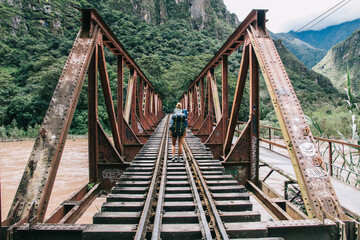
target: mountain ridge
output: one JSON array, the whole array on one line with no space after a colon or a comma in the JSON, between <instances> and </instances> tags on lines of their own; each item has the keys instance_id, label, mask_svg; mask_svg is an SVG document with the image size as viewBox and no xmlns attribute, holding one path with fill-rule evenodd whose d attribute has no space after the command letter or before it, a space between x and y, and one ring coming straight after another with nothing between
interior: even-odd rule
<instances>
[{"instance_id":1,"label":"mountain ridge","mask_svg":"<svg viewBox=\"0 0 360 240\"><path fill-rule=\"evenodd\" d=\"M335 25L329 26L323 29L319 30L310 30L298 32L291 31L287 33L279 33L280 37L285 34L288 34L296 38L308 43L315 48L320 49L328 51L331 47L338 43L343 41L349 37L352 33L360 27L360 18L354 20L345 22Z\"/></svg>"},{"instance_id":2,"label":"mountain ridge","mask_svg":"<svg viewBox=\"0 0 360 240\"><path fill-rule=\"evenodd\" d=\"M2 18L0 30L0 81L1 85L0 104L0 115L1 125L12 126L24 129L41 122L79 27L80 13L74 8L96 8L99 13L143 71L164 100L164 111L171 112L179 97L235 29L238 19L228 12L222 0L176 0L172 1L158 0L120 0L92 1L91 4L85 0L80 3L74 0L54 0L50 2L39 0L24 1L20 0L3 0L0 10ZM294 89L300 92L299 97L307 111L311 111L313 105L318 103L313 99L321 100L330 104L336 92L331 83L325 84L327 79L312 74L291 55L290 65L283 62L293 80ZM70 133L87 134L87 102L86 93L87 85L86 81L76 109ZM229 64L229 93L231 99L235 91L241 57L237 50L231 57L232 61ZM105 52L108 65L108 74L110 79L116 79L116 59L110 52ZM109 129L109 124L106 118L106 109L103 98L99 98L99 120L105 129ZM269 100L260 114L262 119L273 110ZM241 112L240 117L248 118L247 105ZM312 86L311 92L314 96L305 93L308 86ZM116 97L116 86L111 94ZM290 55L290 53L282 51L281 55ZM116 82L109 81L114 87ZM124 77L128 74L125 69ZM125 92L127 79L125 78Z\"/></svg>"},{"instance_id":3,"label":"mountain ridge","mask_svg":"<svg viewBox=\"0 0 360 240\"><path fill-rule=\"evenodd\" d=\"M310 30L306 31L298 32L291 31L286 33L275 33L271 36L276 39L282 39L285 46L302 62L310 69L320 62L320 61L327 53L330 48L349 37L356 29L360 28L360 18L354 20L330 26L320 30Z\"/></svg>"},{"instance_id":4,"label":"mountain ridge","mask_svg":"<svg viewBox=\"0 0 360 240\"><path fill-rule=\"evenodd\" d=\"M349 68L350 79L352 80L353 88L355 92L359 91L360 83L360 27L352 35L342 42L337 44L330 49L326 55L313 69L315 71L326 76L331 80L335 87L341 89L345 87L347 68Z\"/></svg>"}]
</instances>

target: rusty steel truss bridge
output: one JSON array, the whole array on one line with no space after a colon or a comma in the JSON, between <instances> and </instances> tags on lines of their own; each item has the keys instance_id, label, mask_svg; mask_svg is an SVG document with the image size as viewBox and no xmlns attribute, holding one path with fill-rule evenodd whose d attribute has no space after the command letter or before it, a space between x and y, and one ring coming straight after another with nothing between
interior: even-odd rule
<instances>
[{"instance_id":1,"label":"rusty steel truss bridge","mask_svg":"<svg viewBox=\"0 0 360 240\"><path fill-rule=\"evenodd\" d=\"M7 217L1 221L1 239L263 239L359 239L359 223L345 214L341 207L323 162L314 144L314 139L287 73L266 27L266 10L253 10L244 20L181 96L180 101L189 113L188 119L189 125L184 145L183 161L171 162L171 141L168 128L170 117L162 112L162 99L145 75L96 11L92 9L84 9L82 13L82 26L75 40L51 100ZM287 200L270 198L272 189L259 179L259 83L260 71L263 76L294 168L307 214L302 212ZM88 144L89 182L59 205L57 209L45 220L45 215L69 129L86 75L88 83ZM229 113L228 84L228 58L236 50L243 51L232 108ZM117 110L114 106L106 65L105 46L117 57ZM101 190L110 191L99 213L93 215L93 224L76 224L76 222L99 195ZM112 134L112 141L105 133L98 119L98 81L103 92ZM240 132L235 130L246 83L250 89L249 119ZM254 210L250 195L258 200L275 221L261 222L261 214ZM129 69L127 92L124 97L124 66ZM220 102L217 82L221 82L222 98ZM117 181L109 181L108 174L117 175ZM216 80L215 71L221 72L221 80Z\"/></svg>"}]
</instances>

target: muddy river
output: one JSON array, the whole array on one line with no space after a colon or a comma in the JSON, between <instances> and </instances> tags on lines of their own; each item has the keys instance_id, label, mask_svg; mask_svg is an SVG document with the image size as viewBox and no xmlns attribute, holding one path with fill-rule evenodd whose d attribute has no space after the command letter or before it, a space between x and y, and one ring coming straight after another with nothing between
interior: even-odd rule
<instances>
[{"instance_id":1,"label":"muddy river","mask_svg":"<svg viewBox=\"0 0 360 240\"><path fill-rule=\"evenodd\" d=\"M73 193L88 182L88 164L87 160L88 154L87 139L68 139L63 153L52 193L45 219L65 200ZM21 141L19 142L0 142L0 165L1 187L1 219L3 220L7 217L8 212L24 170L34 143L33 141ZM94 203L77 223L92 223L92 217L94 213L99 211L104 198L98 198Z\"/></svg>"},{"instance_id":2,"label":"muddy river","mask_svg":"<svg viewBox=\"0 0 360 240\"><path fill-rule=\"evenodd\" d=\"M45 219L45 221L60 204L81 187L88 182L88 164L87 160L88 154L87 139L68 139L63 153L52 193ZM26 164L33 146L34 141L21 141L17 142L0 142L0 163L1 185L1 209L2 221L6 218L8 212L24 170ZM75 223L80 224L92 223L92 218L95 213L100 211L102 203L106 200L105 197L99 197L94 202L80 219ZM251 197L251 201L255 209L261 212L263 222L271 218L258 202ZM282 176L277 174L273 174L268 181L275 183L280 191L284 188L281 180ZM260 171L260 178L265 177L269 171ZM259 168L262 170L265 168Z\"/></svg>"}]
</instances>

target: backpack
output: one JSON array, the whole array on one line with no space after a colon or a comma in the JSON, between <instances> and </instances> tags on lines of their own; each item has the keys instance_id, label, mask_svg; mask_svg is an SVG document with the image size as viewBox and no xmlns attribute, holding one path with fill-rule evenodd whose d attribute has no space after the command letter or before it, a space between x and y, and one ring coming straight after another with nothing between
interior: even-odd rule
<instances>
[{"instance_id":1,"label":"backpack","mask_svg":"<svg viewBox=\"0 0 360 240\"><path fill-rule=\"evenodd\" d=\"M187 110L175 109L172 115L171 121L170 124L170 131L172 132L173 136L182 136L184 133L186 129L187 125Z\"/></svg>"}]
</instances>

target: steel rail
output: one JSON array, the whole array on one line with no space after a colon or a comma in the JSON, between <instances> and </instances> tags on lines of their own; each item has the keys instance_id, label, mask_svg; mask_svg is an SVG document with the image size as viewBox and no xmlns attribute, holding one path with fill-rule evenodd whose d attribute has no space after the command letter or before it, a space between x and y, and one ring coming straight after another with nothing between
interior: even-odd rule
<instances>
[{"instance_id":1,"label":"steel rail","mask_svg":"<svg viewBox=\"0 0 360 240\"><path fill-rule=\"evenodd\" d=\"M224 223L222 221L211 194L205 181L201 171L194 157L186 140L185 138L184 144L183 144L186 151L189 155L191 161L195 169L195 171L199 180L201 184L202 189L204 190L205 196L204 196L208 202L210 207L208 211L211 211L214 216L215 220L214 227L216 227L220 234L221 239L227 240L230 238L229 237L225 229Z\"/></svg>"},{"instance_id":2,"label":"steel rail","mask_svg":"<svg viewBox=\"0 0 360 240\"><path fill-rule=\"evenodd\" d=\"M182 154L185 162L185 166L189 181L190 181L191 185L192 194L196 203L196 207L199 219L200 228L203 236L203 239L212 239L211 231L206 218L205 212L203 208L199 194L197 188L190 166L188 162L186 154L185 154L183 150Z\"/></svg>"},{"instance_id":3,"label":"steel rail","mask_svg":"<svg viewBox=\"0 0 360 240\"><path fill-rule=\"evenodd\" d=\"M166 137L166 139L163 165L162 172L161 181L159 189L158 199L157 204L154 221L153 225L153 229L151 239L161 239L160 236L162 225L161 225L163 213L163 207L165 196L166 179L167 169L167 163L168 147L169 143L168 139L169 139L168 129L168 125L166 123L165 128L167 129L163 130L167 132Z\"/></svg>"},{"instance_id":4,"label":"steel rail","mask_svg":"<svg viewBox=\"0 0 360 240\"><path fill-rule=\"evenodd\" d=\"M134 239L137 240L145 239L146 234L147 230L147 224L149 220L150 216L150 210L151 212L153 198L157 183L157 177L159 172L160 166L161 161L164 150L165 143L165 139L167 139L168 129L168 127L166 127L164 130L160 145L153 176L151 182L146 200L144 206L142 214L138 225ZM166 120L165 125L166 126L168 126L169 121L169 115Z\"/></svg>"}]
</instances>

